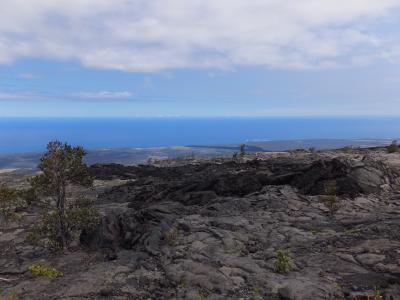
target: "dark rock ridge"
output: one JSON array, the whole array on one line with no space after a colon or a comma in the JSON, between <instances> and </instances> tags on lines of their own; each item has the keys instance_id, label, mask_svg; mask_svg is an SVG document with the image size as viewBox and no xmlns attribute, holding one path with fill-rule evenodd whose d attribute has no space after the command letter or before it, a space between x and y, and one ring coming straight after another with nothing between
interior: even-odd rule
<instances>
[{"instance_id":1,"label":"dark rock ridge","mask_svg":"<svg viewBox=\"0 0 400 300\"><path fill-rule=\"evenodd\" d=\"M96 165L91 167L91 172L94 177L100 179L131 179L136 181L115 188L99 196L100 201L118 202L114 194L119 193L129 197L123 201L138 202L140 206L147 201L171 199L184 200L185 194L193 192L213 192L219 196L243 196L260 190L267 185L289 185L308 195L321 195L329 193L328 186L335 185L335 194L354 196L359 194L378 193L385 189L392 189L399 185L399 173L382 162L365 156L361 159L353 159L345 157L310 159L279 158L267 160L254 160L243 163L237 163L233 161L217 164L209 163L205 164L158 168L153 166L128 167L114 164L110 165Z\"/></svg>"},{"instance_id":2,"label":"dark rock ridge","mask_svg":"<svg viewBox=\"0 0 400 300\"><path fill-rule=\"evenodd\" d=\"M159 168L151 165L131 167L119 165L95 165L91 167L92 174L100 182L115 180L125 182L98 192L97 202L103 213L102 224L93 232L84 232L81 236L81 244L88 249L45 258L63 272L64 276L52 281L32 278L23 271L27 263L46 255L46 251L30 248L22 243L16 245L18 259L9 252L0 260L1 276L9 276L13 283L0 282L0 289L16 292L23 299L298 299L367 299L374 296L378 299L400 299L400 195L398 191L400 180L398 165L391 163L400 160L398 153L388 157L382 153L348 154L328 152L318 154L296 153L253 155L235 161L224 159ZM291 254L291 271L281 275L274 270L279 249L288 249ZM0 246L4 250L5 239L2 235Z\"/></svg>"}]
</instances>

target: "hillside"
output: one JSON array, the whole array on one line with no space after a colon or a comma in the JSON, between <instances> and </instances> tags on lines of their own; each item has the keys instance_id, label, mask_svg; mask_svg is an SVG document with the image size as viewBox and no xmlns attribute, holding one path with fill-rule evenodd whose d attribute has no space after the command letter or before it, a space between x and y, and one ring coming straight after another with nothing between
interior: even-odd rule
<instances>
[{"instance_id":1,"label":"hillside","mask_svg":"<svg viewBox=\"0 0 400 300\"><path fill-rule=\"evenodd\" d=\"M388 154L379 148L347 151L327 151L312 153L305 151L251 154L235 160L228 158L172 160L139 166L126 166L114 164L94 164L90 169L96 185L90 192L102 214L102 222L93 234L81 234L80 242L64 253L53 253L42 248L29 245L25 240L29 229L37 220L41 212L40 205L23 209L23 218L2 230L0 237L0 290L4 294L15 294L21 299L261 299L379 299L374 296L384 299L400 299L400 153ZM32 275L27 270L31 264L43 260L63 273L60 277L53 279ZM84 192L73 188L69 197L76 197ZM21 185L20 177L16 175L14 183Z\"/></svg>"}]
</instances>

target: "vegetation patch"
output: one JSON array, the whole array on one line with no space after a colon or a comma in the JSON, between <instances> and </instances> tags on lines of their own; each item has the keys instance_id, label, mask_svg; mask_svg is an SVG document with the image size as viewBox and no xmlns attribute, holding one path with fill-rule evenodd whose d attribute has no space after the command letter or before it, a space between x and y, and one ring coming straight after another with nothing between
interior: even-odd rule
<instances>
[{"instance_id":1,"label":"vegetation patch","mask_svg":"<svg viewBox=\"0 0 400 300\"><path fill-rule=\"evenodd\" d=\"M313 235L317 235L322 233L323 231L320 229L315 229L311 230L311 232Z\"/></svg>"},{"instance_id":2,"label":"vegetation patch","mask_svg":"<svg viewBox=\"0 0 400 300\"><path fill-rule=\"evenodd\" d=\"M37 276L41 276L46 277L50 279L54 279L62 276L63 274L56 269L48 265L44 262L40 262L36 264L34 264L28 267L28 271L32 274Z\"/></svg>"},{"instance_id":3,"label":"vegetation patch","mask_svg":"<svg viewBox=\"0 0 400 300\"><path fill-rule=\"evenodd\" d=\"M18 300L18 297L14 294L10 294L2 296L0 294L0 300Z\"/></svg>"},{"instance_id":4,"label":"vegetation patch","mask_svg":"<svg viewBox=\"0 0 400 300\"><path fill-rule=\"evenodd\" d=\"M360 230L358 229L348 229L350 230L346 230L345 233L347 235L353 236L357 236L360 235Z\"/></svg>"},{"instance_id":5,"label":"vegetation patch","mask_svg":"<svg viewBox=\"0 0 400 300\"><path fill-rule=\"evenodd\" d=\"M367 298L367 300L380 300L384 298L381 295L381 294L380 290L376 287L374 287L374 289L372 293L372 295L368 295Z\"/></svg>"},{"instance_id":6,"label":"vegetation patch","mask_svg":"<svg viewBox=\"0 0 400 300\"><path fill-rule=\"evenodd\" d=\"M262 296L263 293L261 288L254 288L252 291L252 293L254 297L258 297Z\"/></svg>"},{"instance_id":7,"label":"vegetation patch","mask_svg":"<svg viewBox=\"0 0 400 300\"><path fill-rule=\"evenodd\" d=\"M183 289L184 289L188 288L188 284L186 280L182 280L178 286L178 288Z\"/></svg>"},{"instance_id":8,"label":"vegetation patch","mask_svg":"<svg viewBox=\"0 0 400 300\"><path fill-rule=\"evenodd\" d=\"M0 221L2 218L6 226L10 220L15 221L20 219L21 215L16 212L17 208L24 206L24 201L20 198L17 190L8 186L4 184L0 184Z\"/></svg>"},{"instance_id":9,"label":"vegetation patch","mask_svg":"<svg viewBox=\"0 0 400 300\"><path fill-rule=\"evenodd\" d=\"M169 246L175 246L177 242L178 236L178 229L175 227L173 227L167 231L164 236L165 239Z\"/></svg>"},{"instance_id":10,"label":"vegetation patch","mask_svg":"<svg viewBox=\"0 0 400 300\"><path fill-rule=\"evenodd\" d=\"M390 153L395 153L399 151L399 147L396 140L394 140L387 148L387 152Z\"/></svg>"},{"instance_id":11,"label":"vegetation patch","mask_svg":"<svg viewBox=\"0 0 400 300\"><path fill-rule=\"evenodd\" d=\"M211 295L213 291L209 289L205 288L201 288L199 291L199 295L201 299L207 299Z\"/></svg>"},{"instance_id":12,"label":"vegetation patch","mask_svg":"<svg viewBox=\"0 0 400 300\"><path fill-rule=\"evenodd\" d=\"M292 269L292 265L291 254L289 250L283 250L281 249L276 252L277 259L274 266L275 268L275 272L282 274L286 274L287 273Z\"/></svg>"},{"instance_id":13,"label":"vegetation patch","mask_svg":"<svg viewBox=\"0 0 400 300\"><path fill-rule=\"evenodd\" d=\"M353 152L353 146L346 146L340 149L343 153L348 153L348 154Z\"/></svg>"},{"instance_id":14,"label":"vegetation patch","mask_svg":"<svg viewBox=\"0 0 400 300\"><path fill-rule=\"evenodd\" d=\"M28 233L25 239L25 241L31 245L36 246L43 246L43 243L41 243L41 237L40 233L35 227L33 230Z\"/></svg>"},{"instance_id":15,"label":"vegetation patch","mask_svg":"<svg viewBox=\"0 0 400 300\"><path fill-rule=\"evenodd\" d=\"M84 230L91 231L100 223L100 214L94 204L93 200L85 198L80 198L70 205L66 210L65 217L63 221L67 231L65 238L68 246L73 241L78 240L82 231ZM56 211L49 212L46 212L42 217L40 223L28 235L26 239L31 245L38 246L44 246L54 251L58 251L63 249L61 242L60 232L59 228L61 220L60 214Z\"/></svg>"},{"instance_id":16,"label":"vegetation patch","mask_svg":"<svg viewBox=\"0 0 400 300\"><path fill-rule=\"evenodd\" d=\"M332 215L336 213L339 209L340 207L340 203L339 199L337 195L337 189L336 182L333 181L328 183L325 187L325 192L327 195L322 198L324 205L329 209L329 213Z\"/></svg>"}]
</instances>

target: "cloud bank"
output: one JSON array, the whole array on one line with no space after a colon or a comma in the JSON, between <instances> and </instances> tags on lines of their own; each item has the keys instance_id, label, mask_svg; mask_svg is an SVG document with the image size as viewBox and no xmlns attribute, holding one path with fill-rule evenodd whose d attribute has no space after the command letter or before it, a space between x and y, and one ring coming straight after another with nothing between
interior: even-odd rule
<instances>
[{"instance_id":1,"label":"cloud bank","mask_svg":"<svg viewBox=\"0 0 400 300\"><path fill-rule=\"evenodd\" d=\"M99 91L95 92L82 92L77 94L78 98L89 99L119 99L130 98L134 95L130 92L126 91Z\"/></svg>"},{"instance_id":2,"label":"cloud bank","mask_svg":"<svg viewBox=\"0 0 400 300\"><path fill-rule=\"evenodd\" d=\"M87 67L133 71L154 71L179 68L230 68L238 66L262 66L288 69L329 67L352 64L362 64L381 59L395 61L400 59L400 47L393 36L380 29L380 24L390 18L400 6L400 0L349 0L345 1L327 0L176 0L2 0L0 14L0 64L6 64L22 58L39 58L63 60L77 60Z\"/></svg>"},{"instance_id":3,"label":"cloud bank","mask_svg":"<svg viewBox=\"0 0 400 300\"><path fill-rule=\"evenodd\" d=\"M0 89L0 101L15 101L13 100L26 101L39 100L44 101L65 100L72 101L70 100L79 101L89 101L116 100L133 100L134 93L127 91L99 91L83 92L73 93L66 95L62 93L50 93L34 91L13 90L9 91L4 91Z\"/></svg>"}]
</instances>

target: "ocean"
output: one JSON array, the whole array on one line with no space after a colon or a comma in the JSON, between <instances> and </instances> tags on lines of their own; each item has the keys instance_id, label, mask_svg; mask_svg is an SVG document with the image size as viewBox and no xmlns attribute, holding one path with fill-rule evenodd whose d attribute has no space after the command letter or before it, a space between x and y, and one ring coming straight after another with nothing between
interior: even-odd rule
<instances>
[{"instance_id":1,"label":"ocean","mask_svg":"<svg viewBox=\"0 0 400 300\"><path fill-rule=\"evenodd\" d=\"M57 139L75 145L81 145L88 149L138 147L151 147L197 145L213 145L236 144L251 140L281 140L326 138L349 139L388 139L400 137L400 117L364 118L359 117L327 118L279 118L134 118L130 119L88 118L0 118L0 153L14 153L43 151L48 141Z\"/></svg>"}]
</instances>

